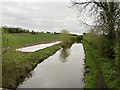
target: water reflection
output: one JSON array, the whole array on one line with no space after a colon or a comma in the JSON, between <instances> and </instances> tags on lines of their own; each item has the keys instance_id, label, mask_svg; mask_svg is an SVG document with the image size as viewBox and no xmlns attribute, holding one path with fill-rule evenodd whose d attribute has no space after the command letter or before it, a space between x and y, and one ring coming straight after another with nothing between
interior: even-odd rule
<instances>
[{"instance_id":1,"label":"water reflection","mask_svg":"<svg viewBox=\"0 0 120 90\"><path fill-rule=\"evenodd\" d=\"M68 56L69 56L71 52L70 47L71 49L72 44L67 44L66 46L62 46L62 48L60 52L60 60L63 64L64 63L68 61Z\"/></svg>"}]
</instances>

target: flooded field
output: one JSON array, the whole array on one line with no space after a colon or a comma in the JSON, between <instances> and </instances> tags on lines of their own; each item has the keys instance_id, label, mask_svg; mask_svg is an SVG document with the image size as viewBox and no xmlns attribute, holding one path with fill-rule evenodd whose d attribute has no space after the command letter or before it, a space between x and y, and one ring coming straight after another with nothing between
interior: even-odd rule
<instances>
[{"instance_id":1,"label":"flooded field","mask_svg":"<svg viewBox=\"0 0 120 90\"><path fill-rule=\"evenodd\" d=\"M42 44L31 46L26 47L22 48L16 49L16 51L25 52L34 52L39 50L42 49L52 46L61 42L59 41L50 43L44 44Z\"/></svg>"}]
</instances>

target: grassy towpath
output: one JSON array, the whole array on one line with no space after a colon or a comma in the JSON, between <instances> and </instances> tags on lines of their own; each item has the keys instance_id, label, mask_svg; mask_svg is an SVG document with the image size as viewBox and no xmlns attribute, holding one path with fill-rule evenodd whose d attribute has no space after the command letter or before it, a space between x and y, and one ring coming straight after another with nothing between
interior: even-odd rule
<instances>
[{"instance_id":1,"label":"grassy towpath","mask_svg":"<svg viewBox=\"0 0 120 90\"><path fill-rule=\"evenodd\" d=\"M92 47L88 46L88 48L91 52L91 56L93 57L93 62L94 62L97 73L96 74L96 88L106 88L105 82L102 74L102 71L99 64L96 60L96 55L93 50Z\"/></svg>"},{"instance_id":2,"label":"grassy towpath","mask_svg":"<svg viewBox=\"0 0 120 90\"><path fill-rule=\"evenodd\" d=\"M108 57L103 56L99 55L99 54L96 48L95 48L89 43L85 40L82 41L85 52L85 88L97 88L106 89L110 90L108 89L118 90L119 84L119 79L117 79L116 74L116 69L113 63L114 63L114 60Z\"/></svg>"},{"instance_id":3,"label":"grassy towpath","mask_svg":"<svg viewBox=\"0 0 120 90\"><path fill-rule=\"evenodd\" d=\"M85 49L86 59L85 64L86 62L85 69L85 88L106 88L106 87L103 76L102 75L102 71L100 67L99 63L97 63L96 58L96 54L94 52L92 47L85 41L83 41L83 45Z\"/></svg>"}]
</instances>

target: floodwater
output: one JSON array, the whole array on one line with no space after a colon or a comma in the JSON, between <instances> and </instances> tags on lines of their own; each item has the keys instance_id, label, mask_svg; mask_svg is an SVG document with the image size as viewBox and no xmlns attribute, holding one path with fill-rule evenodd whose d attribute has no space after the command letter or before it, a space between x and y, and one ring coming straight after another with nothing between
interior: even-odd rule
<instances>
[{"instance_id":1,"label":"floodwater","mask_svg":"<svg viewBox=\"0 0 120 90\"><path fill-rule=\"evenodd\" d=\"M55 53L55 54L51 56L45 60L41 63L31 72L32 74L31 78L26 79L18 88L84 88L84 50L82 44L73 44L71 48L63 48Z\"/></svg>"},{"instance_id":2,"label":"floodwater","mask_svg":"<svg viewBox=\"0 0 120 90\"><path fill-rule=\"evenodd\" d=\"M25 52L34 52L39 50L42 49L52 46L61 42L62 41L59 41L50 43L45 44L41 44L32 46L30 46L22 48L16 49L16 51Z\"/></svg>"}]
</instances>

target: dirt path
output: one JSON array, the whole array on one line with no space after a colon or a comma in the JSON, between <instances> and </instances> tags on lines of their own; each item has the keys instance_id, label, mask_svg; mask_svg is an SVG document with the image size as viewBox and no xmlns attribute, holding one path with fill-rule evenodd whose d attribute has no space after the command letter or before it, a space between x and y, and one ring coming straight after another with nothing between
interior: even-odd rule
<instances>
[{"instance_id":1,"label":"dirt path","mask_svg":"<svg viewBox=\"0 0 120 90\"><path fill-rule=\"evenodd\" d=\"M102 77L102 72L100 67L98 63L97 63L95 59L94 60L96 66L97 72L96 81L97 79L96 83L96 87L99 88L106 88L103 76Z\"/></svg>"},{"instance_id":2,"label":"dirt path","mask_svg":"<svg viewBox=\"0 0 120 90\"><path fill-rule=\"evenodd\" d=\"M96 58L91 48L90 47L91 53L92 57L93 55L93 60L97 70L96 81L96 88L102 88L106 88L106 87L103 76L102 75L102 71L100 67L99 63L97 63ZM101 89L101 90L102 90L103 89Z\"/></svg>"}]
</instances>

